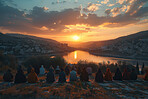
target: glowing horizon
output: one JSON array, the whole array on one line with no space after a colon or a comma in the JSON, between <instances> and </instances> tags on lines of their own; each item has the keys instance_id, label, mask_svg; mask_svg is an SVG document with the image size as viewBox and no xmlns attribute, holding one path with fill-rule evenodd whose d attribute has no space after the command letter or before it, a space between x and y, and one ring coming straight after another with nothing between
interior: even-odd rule
<instances>
[{"instance_id":1,"label":"glowing horizon","mask_svg":"<svg viewBox=\"0 0 148 99\"><path fill-rule=\"evenodd\" d=\"M148 0L131 0L133 1L127 0L97 0L99 1L93 0L81 0L73 1L65 0L67 1L59 0L61 1L49 0L46 1L38 0L25 1L21 0L1 0L0 3L1 18L0 19L0 31L3 33L16 33L35 36L40 37L51 39L59 41L75 41L79 42L98 41L114 39L119 37L128 35L142 31L147 30L148 24ZM74 35L77 35L78 37L73 38Z\"/></svg>"}]
</instances>

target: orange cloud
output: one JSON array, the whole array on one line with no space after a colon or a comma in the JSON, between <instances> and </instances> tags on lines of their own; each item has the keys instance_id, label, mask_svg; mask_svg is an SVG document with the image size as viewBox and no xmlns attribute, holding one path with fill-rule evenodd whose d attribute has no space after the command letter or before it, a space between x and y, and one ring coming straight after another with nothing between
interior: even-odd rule
<instances>
[{"instance_id":1,"label":"orange cloud","mask_svg":"<svg viewBox=\"0 0 148 99\"><path fill-rule=\"evenodd\" d=\"M47 30L49 29L45 26L43 26L39 29L44 31Z\"/></svg>"},{"instance_id":2,"label":"orange cloud","mask_svg":"<svg viewBox=\"0 0 148 99\"><path fill-rule=\"evenodd\" d=\"M100 2L103 4L107 4L109 1L109 0L105 0Z\"/></svg>"}]
</instances>

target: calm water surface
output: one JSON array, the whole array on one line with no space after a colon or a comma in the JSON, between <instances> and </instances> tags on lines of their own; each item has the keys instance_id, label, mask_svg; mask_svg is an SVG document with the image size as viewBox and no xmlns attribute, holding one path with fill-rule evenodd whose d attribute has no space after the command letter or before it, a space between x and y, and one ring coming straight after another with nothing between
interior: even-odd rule
<instances>
[{"instance_id":1,"label":"calm water surface","mask_svg":"<svg viewBox=\"0 0 148 99\"><path fill-rule=\"evenodd\" d=\"M102 64L103 61L107 63L109 61L111 62L109 63L114 63L118 61L126 61L128 63L133 63L131 64L136 65L137 61L138 61L140 65L144 62L147 67L148 65L148 61L139 60L129 59L118 58L110 57L96 56L89 53L85 51L76 50L76 51L68 53L67 55L63 56L65 60L69 63L76 63L80 60L87 60L89 62L93 62L100 63L101 62Z\"/></svg>"}]
</instances>

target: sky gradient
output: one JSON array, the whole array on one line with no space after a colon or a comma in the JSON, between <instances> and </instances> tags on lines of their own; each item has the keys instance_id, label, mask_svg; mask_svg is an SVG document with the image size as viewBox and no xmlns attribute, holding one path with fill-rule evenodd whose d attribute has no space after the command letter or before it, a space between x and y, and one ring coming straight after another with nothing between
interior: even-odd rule
<instances>
[{"instance_id":1,"label":"sky gradient","mask_svg":"<svg viewBox=\"0 0 148 99\"><path fill-rule=\"evenodd\" d=\"M17 33L37 36L46 38L50 38L59 41L73 41L72 36L76 35L80 37L80 41L86 42L89 41L98 41L112 39L123 36L135 33L141 31L148 30L148 0L0 0L0 32L7 33Z\"/></svg>"}]
</instances>

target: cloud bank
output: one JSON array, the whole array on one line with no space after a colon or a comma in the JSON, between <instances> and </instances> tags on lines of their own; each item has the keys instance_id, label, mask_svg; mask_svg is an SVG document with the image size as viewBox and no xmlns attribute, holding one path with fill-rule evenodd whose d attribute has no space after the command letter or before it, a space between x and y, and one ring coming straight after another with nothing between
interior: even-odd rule
<instances>
[{"instance_id":1,"label":"cloud bank","mask_svg":"<svg viewBox=\"0 0 148 99\"><path fill-rule=\"evenodd\" d=\"M31 34L60 34L64 33L83 32L88 32L90 29L88 27L97 27L101 25L102 26L110 28L111 27L120 27L131 24L136 24L141 22L141 19L148 16L148 7L143 7L143 6L148 0L131 0L133 1L127 0L119 0L119 3L123 5L120 7L116 7L112 9L107 9L103 12L107 15L105 16L98 16L97 14L91 13L86 14L85 12L88 11L95 12L93 11L99 10L98 4L92 4L92 3L87 6L87 9L83 9L83 13L80 8L67 9L60 11L49 11L47 7L39 7L35 6L28 14L23 11L18 10L20 9L14 8L4 4L4 2L0 1L0 25L0 29L3 29L15 32L19 32ZM89 26L85 29L79 28L74 28L73 30L73 25L79 25L84 25ZM106 4L110 1L108 0L103 0L105 1L101 2L102 4Z\"/></svg>"}]
</instances>

